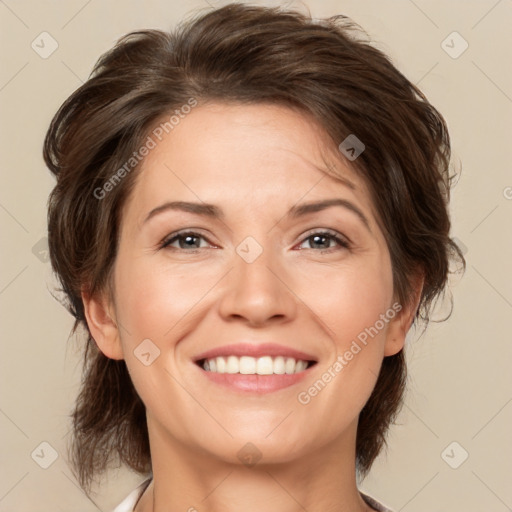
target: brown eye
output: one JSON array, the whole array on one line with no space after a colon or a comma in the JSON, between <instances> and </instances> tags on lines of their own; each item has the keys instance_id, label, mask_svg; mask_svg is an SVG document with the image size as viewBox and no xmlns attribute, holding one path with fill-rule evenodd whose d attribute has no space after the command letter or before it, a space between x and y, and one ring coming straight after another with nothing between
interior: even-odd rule
<instances>
[{"instance_id":1,"label":"brown eye","mask_svg":"<svg viewBox=\"0 0 512 512\"><path fill-rule=\"evenodd\" d=\"M181 249L185 250L189 249L196 250L204 247L199 246L201 245L200 239L204 240L208 242L206 238L198 233L192 232L184 232L172 235L162 242L161 248L167 248L171 246L174 242L178 241L179 247L171 247L171 249Z\"/></svg>"},{"instance_id":2,"label":"brown eye","mask_svg":"<svg viewBox=\"0 0 512 512\"><path fill-rule=\"evenodd\" d=\"M326 231L320 231L309 234L300 245L307 241L311 244L310 245L309 249L331 250L336 248L328 245L333 241L343 248L349 248L350 246L349 242L345 239L339 236L336 232Z\"/></svg>"}]
</instances>

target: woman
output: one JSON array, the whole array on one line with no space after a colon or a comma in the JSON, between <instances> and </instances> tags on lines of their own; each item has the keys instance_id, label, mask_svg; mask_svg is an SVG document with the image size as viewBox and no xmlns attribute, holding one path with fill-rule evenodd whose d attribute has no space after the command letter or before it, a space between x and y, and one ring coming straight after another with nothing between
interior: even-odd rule
<instances>
[{"instance_id":1,"label":"woman","mask_svg":"<svg viewBox=\"0 0 512 512\"><path fill-rule=\"evenodd\" d=\"M450 259L465 260L449 235L450 142L444 120L423 94L394 67L387 57L361 38L355 24L341 15L322 21L285 9L230 4L184 23L172 33L150 30L130 33L98 60L90 79L65 102L50 124L43 155L58 181L50 197L48 218L51 261L68 299L67 307L87 334L82 388L73 413L74 437L70 455L78 480L87 493L94 476L107 468L114 457L145 477L144 481L116 508L116 512L250 510L283 511L309 510L364 511L389 509L356 488L385 444L385 434L400 408L406 381L404 342L411 325L428 321L432 303L446 288Z\"/></svg>"}]
</instances>

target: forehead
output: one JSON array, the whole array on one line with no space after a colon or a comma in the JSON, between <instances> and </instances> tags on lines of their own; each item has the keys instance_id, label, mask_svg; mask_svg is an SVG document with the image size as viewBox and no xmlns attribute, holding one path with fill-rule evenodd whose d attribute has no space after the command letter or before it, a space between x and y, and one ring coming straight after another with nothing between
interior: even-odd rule
<instances>
[{"instance_id":1,"label":"forehead","mask_svg":"<svg viewBox=\"0 0 512 512\"><path fill-rule=\"evenodd\" d=\"M218 103L211 103L196 107L160 136L161 141L152 131L154 146L143 161L130 202L130 210L146 210L157 203L176 198L237 205L238 209L242 204L260 209L270 208L269 199L285 207L302 199L309 200L343 194L343 197L355 199L369 211L373 211L366 185L361 177L337 155L324 130L310 116L283 106L263 104L246 105ZM167 114L161 122L170 118Z\"/></svg>"}]
</instances>

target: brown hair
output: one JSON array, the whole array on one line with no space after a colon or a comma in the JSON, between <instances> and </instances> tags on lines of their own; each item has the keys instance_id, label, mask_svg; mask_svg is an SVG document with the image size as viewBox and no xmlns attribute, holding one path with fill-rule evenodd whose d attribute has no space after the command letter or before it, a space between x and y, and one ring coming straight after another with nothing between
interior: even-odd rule
<instances>
[{"instance_id":1,"label":"brown hair","mask_svg":"<svg viewBox=\"0 0 512 512\"><path fill-rule=\"evenodd\" d=\"M391 256L395 296L402 305L412 300L412 280L419 270L425 279L415 320L429 321L429 313L438 297L444 294L452 258L466 264L458 246L449 238L450 142L445 121L417 87L407 80L384 54L366 40L360 27L343 15L313 21L310 16L290 10L233 3L183 22L171 33L155 30L141 30L126 35L109 51L100 57L87 81L65 101L51 122L44 144L44 159L58 181L49 198L48 225L51 262L67 298L66 306L75 318L72 334L81 325L87 334L82 385L73 413L73 440L69 455L82 488L89 489L94 476L107 468L114 457L139 473L150 473L151 465L145 407L134 388L124 361L106 358L92 339L85 320L81 289L92 295L108 291L117 249L122 208L134 184L138 165L98 200L98 192L142 144L159 119L195 98L200 102L272 103L298 109L317 120L335 149L351 133L364 143L365 151L350 164L367 182ZM358 473L364 477L385 443L385 433L400 409L406 382L406 366L403 351L385 358L372 395L360 414L357 433L356 456Z\"/></svg>"}]
</instances>

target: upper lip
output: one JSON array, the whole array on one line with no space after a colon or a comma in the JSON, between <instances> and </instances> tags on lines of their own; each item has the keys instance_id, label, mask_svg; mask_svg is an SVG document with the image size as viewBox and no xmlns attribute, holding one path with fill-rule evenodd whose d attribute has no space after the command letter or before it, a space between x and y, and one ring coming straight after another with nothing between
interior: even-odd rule
<instances>
[{"instance_id":1,"label":"upper lip","mask_svg":"<svg viewBox=\"0 0 512 512\"><path fill-rule=\"evenodd\" d=\"M297 360L316 361L315 357L302 351L289 347L272 343L255 344L251 343L238 343L236 344L230 344L210 349L198 355L194 358L195 362L211 358L234 355L238 357L245 356L256 357L268 356L275 357L280 356L292 358Z\"/></svg>"}]
</instances>

